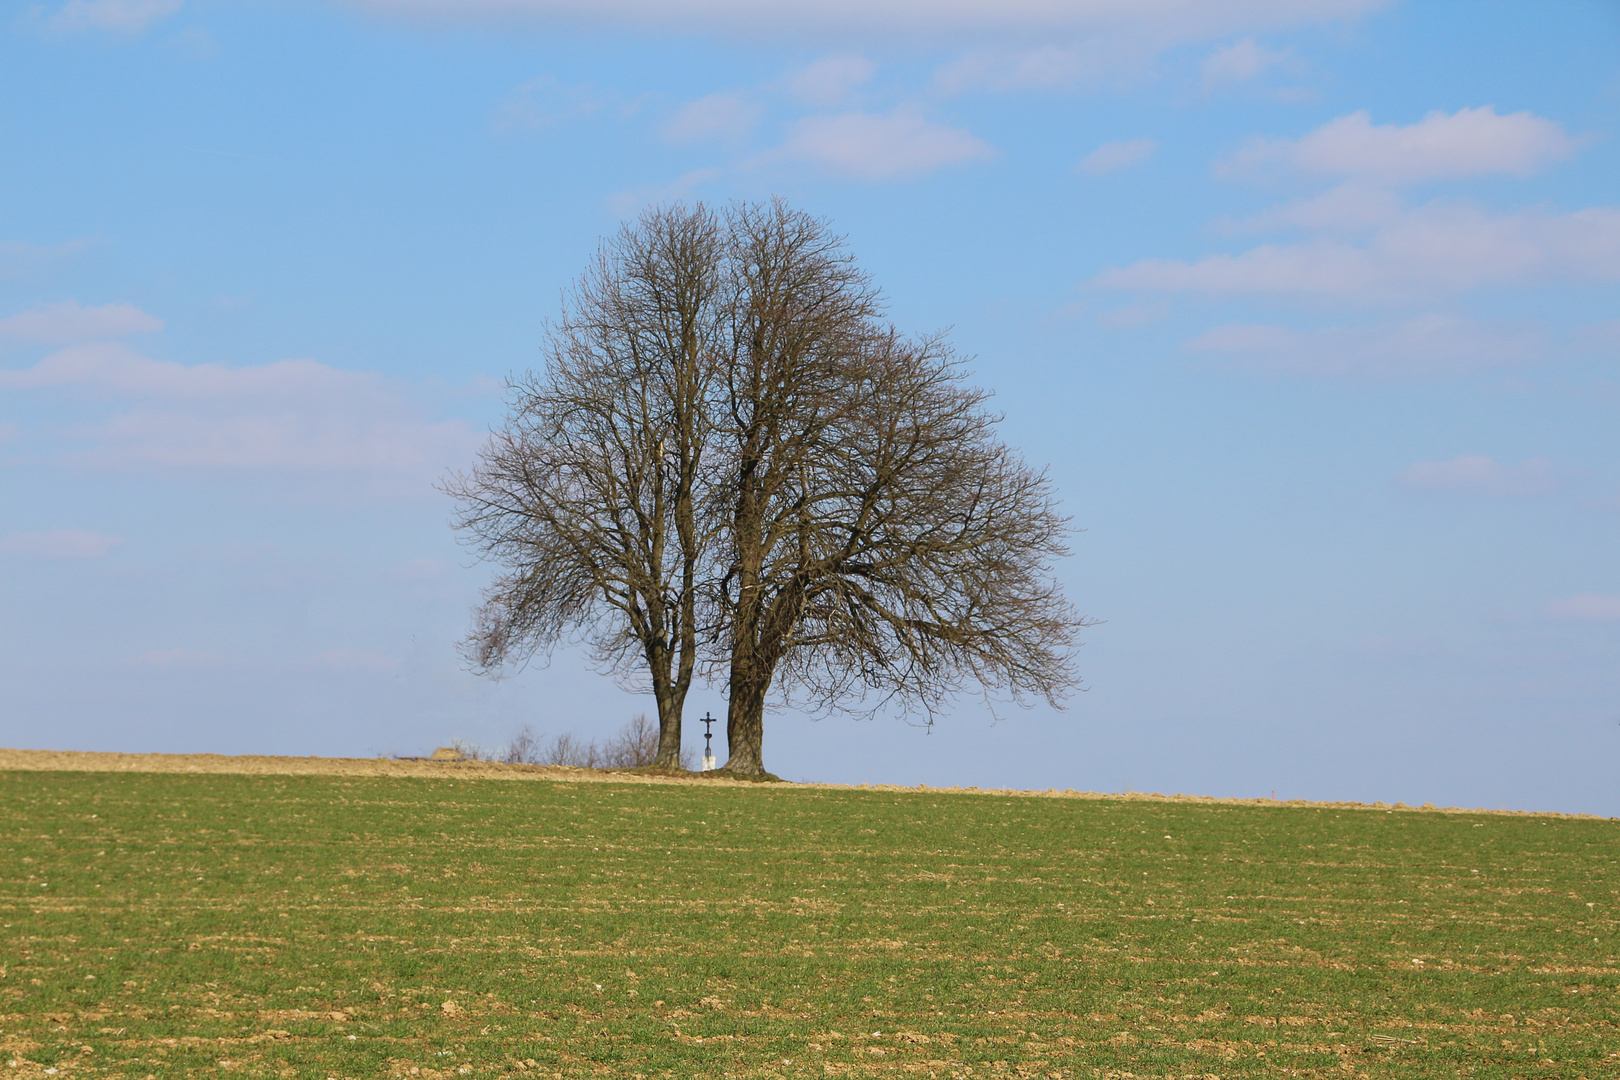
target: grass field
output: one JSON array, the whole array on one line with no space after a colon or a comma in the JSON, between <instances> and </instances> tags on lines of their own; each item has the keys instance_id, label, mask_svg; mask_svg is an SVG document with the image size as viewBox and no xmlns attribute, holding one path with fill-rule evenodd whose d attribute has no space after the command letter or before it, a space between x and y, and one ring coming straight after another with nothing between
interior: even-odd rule
<instances>
[{"instance_id":1,"label":"grass field","mask_svg":"<svg viewBox=\"0 0 1620 1080\"><path fill-rule=\"evenodd\" d=\"M1620 822L1532 816L815 789L326 777L0 772L0 1077L42 1076L739 1076L1134 1077L1325 1076L1620 1077L1620 964L1614 941Z\"/></svg>"}]
</instances>

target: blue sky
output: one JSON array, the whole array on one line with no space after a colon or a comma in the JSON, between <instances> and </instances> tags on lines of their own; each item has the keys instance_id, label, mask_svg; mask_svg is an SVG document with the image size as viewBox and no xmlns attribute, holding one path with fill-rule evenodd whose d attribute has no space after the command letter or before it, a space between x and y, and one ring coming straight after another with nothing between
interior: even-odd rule
<instances>
[{"instance_id":1,"label":"blue sky","mask_svg":"<svg viewBox=\"0 0 1620 1080\"><path fill-rule=\"evenodd\" d=\"M990 711L968 698L929 733L900 721L772 716L765 764L787 778L1403 801L1620 813L1620 6L1596 0L1533 4L1309 0L953 0L745 4L731 0L54 1L7 8L0 46L0 742L23 747L318 754L422 753L455 737L498 745L521 727L602 737L651 704L596 674L571 651L497 685L463 670L454 648L488 572L458 547L434 480L471 459L501 412L500 380L537 363L545 323L600 238L650 202L783 197L836 223L908 331L947 329L1005 413L1004 436L1050 470L1079 532L1060 577L1094 626L1079 660L1089 689L1063 710ZM724 709L718 688L697 688L687 717Z\"/></svg>"}]
</instances>

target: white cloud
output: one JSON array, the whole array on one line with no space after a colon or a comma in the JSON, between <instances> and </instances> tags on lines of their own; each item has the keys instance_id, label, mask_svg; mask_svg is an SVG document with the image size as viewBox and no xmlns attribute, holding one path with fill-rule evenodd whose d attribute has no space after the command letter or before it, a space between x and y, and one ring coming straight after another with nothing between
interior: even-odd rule
<instances>
[{"instance_id":1,"label":"white cloud","mask_svg":"<svg viewBox=\"0 0 1620 1080\"><path fill-rule=\"evenodd\" d=\"M1159 143L1147 137L1106 143L1098 147L1079 162L1076 171L1089 175L1098 175L1129 167L1147 160L1157 149Z\"/></svg>"},{"instance_id":2,"label":"white cloud","mask_svg":"<svg viewBox=\"0 0 1620 1080\"><path fill-rule=\"evenodd\" d=\"M1130 329L1148 325L1163 320L1171 315L1171 307L1169 303L1163 299L1150 302L1137 302L1099 313L1096 320L1103 326L1114 329Z\"/></svg>"},{"instance_id":3,"label":"white cloud","mask_svg":"<svg viewBox=\"0 0 1620 1080\"><path fill-rule=\"evenodd\" d=\"M1620 595L1609 595L1586 593L1559 600L1549 605L1547 613L1554 618L1578 621L1620 621Z\"/></svg>"},{"instance_id":4,"label":"white cloud","mask_svg":"<svg viewBox=\"0 0 1620 1080\"><path fill-rule=\"evenodd\" d=\"M821 58L791 76L787 83L789 92L805 103L820 108L832 108L842 105L855 90L871 78L875 70L874 65L863 57L851 54L841 54Z\"/></svg>"},{"instance_id":5,"label":"white cloud","mask_svg":"<svg viewBox=\"0 0 1620 1080\"><path fill-rule=\"evenodd\" d=\"M181 29L166 40L165 47L174 55L196 61L205 61L215 59L220 53L219 41L205 28L195 25Z\"/></svg>"},{"instance_id":6,"label":"white cloud","mask_svg":"<svg viewBox=\"0 0 1620 1080\"><path fill-rule=\"evenodd\" d=\"M126 541L121 538L79 529L56 529L26 533L18 533L0 536L0 553L24 555L42 558L72 560L101 558Z\"/></svg>"},{"instance_id":7,"label":"white cloud","mask_svg":"<svg viewBox=\"0 0 1620 1080\"><path fill-rule=\"evenodd\" d=\"M606 199L607 210L620 217L631 217L644 207L686 199L698 188L722 175L721 170L711 167L705 167L687 172L669 184L654 185L639 189L614 193Z\"/></svg>"},{"instance_id":8,"label":"white cloud","mask_svg":"<svg viewBox=\"0 0 1620 1080\"><path fill-rule=\"evenodd\" d=\"M1557 485L1552 463L1544 459L1528 459L1516 465L1505 465L1483 455L1465 455L1443 462L1423 462L1412 465L1402 473L1403 483L1418 488L1499 497L1532 496L1546 494Z\"/></svg>"},{"instance_id":9,"label":"white cloud","mask_svg":"<svg viewBox=\"0 0 1620 1080\"><path fill-rule=\"evenodd\" d=\"M1370 302L1407 302L1487 287L1587 280L1620 281L1620 208L1598 207L1563 214L1537 209L1497 215L1467 202L1437 201L1418 207L1390 204L1359 222L1371 234L1362 242L1332 235L1290 245L1264 245L1236 255L1209 255L1192 262L1151 258L1097 275L1092 284L1109 288L1189 292L1219 295L1268 295ZM1270 219L1277 224L1286 220L1286 211L1276 211ZM1310 206L1302 203L1301 225L1310 219Z\"/></svg>"},{"instance_id":10,"label":"white cloud","mask_svg":"<svg viewBox=\"0 0 1620 1080\"><path fill-rule=\"evenodd\" d=\"M1526 111L1498 115L1493 106L1459 109L1455 114L1433 111L1412 125L1374 125L1368 112L1360 111L1335 119L1298 140L1256 140L1217 166L1219 174L1240 175L1277 162L1307 173L1363 178L1393 184L1485 174L1530 176L1547 164L1572 157L1581 144L1556 123Z\"/></svg>"},{"instance_id":11,"label":"white cloud","mask_svg":"<svg viewBox=\"0 0 1620 1080\"><path fill-rule=\"evenodd\" d=\"M1323 376L1349 376L1389 378L1453 375L1527 363L1548 353L1546 338L1535 329L1482 323L1443 314L1430 314L1390 324L1367 327L1334 327L1303 331L1279 326L1232 324L1215 327L1185 344L1194 352L1227 356L1240 366L1273 372Z\"/></svg>"},{"instance_id":12,"label":"white cloud","mask_svg":"<svg viewBox=\"0 0 1620 1080\"><path fill-rule=\"evenodd\" d=\"M1396 0L1073 0L779 0L768 4L751 0L335 0L386 17L432 22L594 30L615 29L641 35L659 32L724 39L765 40L801 47L810 42L853 48L879 43L915 46L966 46L970 52L947 63L936 73L936 88L948 93L976 90L1067 90L1096 79L1137 70L1163 50L1272 30L1352 20L1392 5ZM820 109L844 105L834 91L853 87L828 70L828 83L803 85L804 99ZM841 75L854 77L860 70L852 64Z\"/></svg>"},{"instance_id":13,"label":"white cloud","mask_svg":"<svg viewBox=\"0 0 1620 1080\"><path fill-rule=\"evenodd\" d=\"M1289 61L1289 51L1272 51L1258 44L1251 38L1245 38L1229 45L1220 47L1203 62L1200 69L1204 87L1208 90L1249 81L1263 74L1271 68Z\"/></svg>"},{"instance_id":14,"label":"white cloud","mask_svg":"<svg viewBox=\"0 0 1620 1080\"><path fill-rule=\"evenodd\" d=\"M713 141L737 141L751 133L761 113L761 106L741 93L727 92L708 95L684 106L667 121L662 130L663 137L670 142L684 144Z\"/></svg>"},{"instance_id":15,"label":"white cloud","mask_svg":"<svg viewBox=\"0 0 1620 1080\"><path fill-rule=\"evenodd\" d=\"M287 360L254 367L232 368L217 363L189 366L170 361L153 360L120 343L71 345L48 356L29 370L0 370L0 390L74 386L105 394L146 397L206 399L314 399L350 395L380 383L379 375L339 370L311 360Z\"/></svg>"},{"instance_id":16,"label":"white cloud","mask_svg":"<svg viewBox=\"0 0 1620 1080\"><path fill-rule=\"evenodd\" d=\"M14 241L0 241L0 277L22 277L71 258L89 248L92 242L86 238L78 238L56 244L44 245Z\"/></svg>"},{"instance_id":17,"label":"white cloud","mask_svg":"<svg viewBox=\"0 0 1620 1080\"><path fill-rule=\"evenodd\" d=\"M785 143L757 159L761 163L779 160L807 162L833 173L862 179L879 180L920 175L945 166L994 158L996 151L967 131L927 121L916 108L904 106L887 115L856 113L808 116L792 124Z\"/></svg>"},{"instance_id":18,"label":"white cloud","mask_svg":"<svg viewBox=\"0 0 1620 1080\"><path fill-rule=\"evenodd\" d=\"M1222 220L1216 223L1216 231L1228 234L1245 234L1296 228L1308 231L1335 234L1357 234L1396 221L1408 212L1407 205L1400 195L1384 187L1356 182L1346 182L1314 196L1273 207L1242 218Z\"/></svg>"},{"instance_id":19,"label":"white cloud","mask_svg":"<svg viewBox=\"0 0 1620 1080\"><path fill-rule=\"evenodd\" d=\"M603 107L603 99L587 84L564 84L553 76L544 75L524 83L499 103L492 121L493 130L501 133L538 131L563 122L593 115Z\"/></svg>"},{"instance_id":20,"label":"white cloud","mask_svg":"<svg viewBox=\"0 0 1620 1080\"><path fill-rule=\"evenodd\" d=\"M1410 127L1372 126L1365 112L1339 118L1295 143L1269 143L1247 153L1250 166L1263 158L1284 160L1304 170L1349 177L1329 190L1236 220L1216 221L1215 230L1229 235L1284 230L1304 234L1298 238L1189 260L1150 258L1096 275L1091 284L1106 288L1360 304L1420 304L1481 289L1620 280L1620 207L1602 205L1563 213L1544 207L1497 213L1467 200L1439 199L1413 205L1390 188L1391 182L1492 172L1526 175L1545 163L1572 153L1578 144L1553 123L1524 112L1501 116L1490 107L1435 114Z\"/></svg>"},{"instance_id":21,"label":"white cloud","mask_svg":"<svg viewBox=\"0 0 1620 1080\"><path fill-rule=\"evenodd\" d=\"M53 29L65 31L98 30L132 34L141 32L153 24L177 13L183 7L183 0L69 0L51 17L50 24Z\"/></svg>"},{"instance_id":22,"label":"white cloud","mask_svg":"<svg viewBox=\"0 0 1620 1080\"><path fill-rule=\"evenodd\" d=\"M284 470L432 475L449 463L467 459L480 439L460 421L428 422L409 401L403 389L374 374L339 370L310 360L288 360L260 366L230 368L220 364L188 365L150 359L121 344L90 344L61 349L29 369L0 371L0 392L62 388L104 398L133 402L133 408L106 419L79 424L67 433L78 446L63 459L81 466L121 470L140 468Z\"/></svg>"},{"instance_id":23,"label":"white cloud","mask_svg":"<svg viewBox=\"0 0 1620 1080\"><path fill-rule=\"evenodd\" d=\"M1071 44L1048 44L1030 49L976 49L943 65L936 73L934 81L939 92L950 94L982 89L1001 91L1066 91L1143 65L1154 51L1149 42L1100 40Z\"/></svg>"},{"instance_id":24,"label":"white cloud","mask_svg":"<svg viewBox=\"0 0 1620 1080\"><path fill-rule=\"evenodd\" d=\"M1116 27L1075 35L1044 35L1047 40L1036 46L978 46L942 65L934 76L937 89L946 94L983 89L998 91L1066 91L1111 81L1118 82L1137 77L1159 51L1221 35L1184 23ZM1270 53L1246 40L1219 52L1203 65L1206 90L1215 88L1210 79L1230 81L1232 74L1248 65L1261 65L1253 74L1282 62L1298 68L1290 53Z\"/></svg>"},{"instance_id":25,"label":"white cloud","mask_svg":"<svg viewBox=\"0 0 1620 1080\"><path fill-rule=\"evenodd\" d=\"M1353 18L1387 6L1391 0L1229 0L1220 4L1201 0L783 0L765 5L752 0L348 0L352 4L383 15L468 22L521 21L735 36L779 35L797 41L807 37L880 35L904 40L1092 34L1143 36L1173 44L1229 36L1263 29Z\"/></svg>"},{"instance_id":26,"label":"white cloud","mask_svg":"<svg viewBox=\"0 0 1620 1080\"><path fill-rule=\"evenodd\" d=\"M69 456L78 465L119 470L145 467L220 470L285 470L431 473L470 454L451 453L454 448L470 451L475 442L465 425L455 421L427 424L396 416L363 415L331 408L275 412L238 410L225 414L201 414L159 409L141 410L73 429L73 435L92 444L92 448Z\"/></svg>"},{"instance_id":27,"label":"white cloud","mask_svg":"<svg viewBox=\"0 0 1620 1080\"><path fill-rule=\"evenodd\" d=\"M89 308L72 302L63 302L0 319L0 337L49 344L64 344L113 338L163 330L164 322L127 303L115 303Z\"/></svg>"}]
</instances>

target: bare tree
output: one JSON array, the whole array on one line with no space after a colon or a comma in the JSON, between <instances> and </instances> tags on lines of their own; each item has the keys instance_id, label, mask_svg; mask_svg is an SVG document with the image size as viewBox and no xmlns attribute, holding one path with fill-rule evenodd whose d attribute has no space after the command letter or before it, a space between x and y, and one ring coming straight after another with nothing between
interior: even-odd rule
<instances>
[{"instance_id":1,"label":"bare tree","mask_svg":"<svg viewBox=\"0 0 1620 1080\"><path fill-rule=\"evenodd\" d=\"M659 716L658 764L676 766L680 756L682 707L698 660L698 592L714 532L696 514L697 487L709 436L707 407L717 348L727 347L723 232L720 221L705 208L652 210L606 245L572 292L549 336L546 371L510 379L508 422L491 437L472 472L452 475L445 489L459 501L458 526L479 554L505 567L487 591L465 650L476 667L489 673L548 651L564 640L586 641L603 667L650 686Z\"/></svg>"},{"instance_id":2,"label":"bare tree","mask_svg":"<svg viewBox=\"0 0 1620 1080\"><path fill-rule=\"evenodd\" d=\"M643 712L630 719L619 732L600 745L594 740L585 740L572 732L563 732L543 741L527 725L512 737L504 750L490 754L474 744L458 740L452 744L467 760L493 760L511 764L562 766L585 768L623 769L645 767L656 763L661 742L659 726ZM694 760L691 752L683 750L679 759L680 767L689 769Z\"/></svg>"},{"instance_id":3,"label":"bare tree","mask_svg":"<svg viewBox=\"0 0 1620 1080\"><path fill-rule=\"evenodd\" d=\"M658 728L643 712L630 719L618 735L607 740L601 751L601 768L634 768L655 764L660 741Z\"/></svg>"},{"instance_id":4,"label":"bare tree","mask_svg":"<svg viewBox=\"0 0 1620 1080\"><path fill-rule=\"evenodd\" d=\"M966 386L948 347L938 339L908 340L879 323L879 296L824 222L777 203L737 208L731 216L735 286L734 355L723 386L726 475L717 494L727 503L729 564L717 591L730 688L727 770L740 775L762 774L763 711L771 690L802 692L813 706L847 705L877 694L876 708L895 700L930 710L969 682L1022 699L1033 693L1054 704L1075 684L1070 658L1082 620L1072 611L1051 575L1050 563L1065 554L1066 520L1058 514L1046 474L1031 469L994 436L997 417L982 408L988 394Z\"/></svg>"},{"instance_id":5,"label":"bare tree","mask_svg":"<svg viewBox=\"0 0 1620 1080\"><path fill-rule=\"evenodd\" d=\"M680 762L681 707L695 672L729 683L728 770L739 775L762 775L763 710L774 692L817 708L919 706L929 713L964 686L1056 702L1075 685L1071 655L1080 626L1050 573L1067 533L1045 474L1030 468L998 440L985 393L965 385L961 367L942 338L908 339L883 322L880 295L825 223L775 201L714 215L702 207L651 211L602 249L551 335L546 372L512 380L511 412L472 470L446 485L460 501L459 523L476 549L505 568L488 590L467 652L485 671L524 660L573 636L590 643L605 667L649 681L659 713L658 765Z\"/></svg>"},{"instance_id":6,"label":"bare tree","mask_svg":"<svg viewBox=\"0 0 1620 1080\"><path fill-rule=\"evenodd\" d=\"M500 760L508 764L539 764L540 745L531 727L526 725L510 740L507 747L500 755Z\"/></svg>"},{"instance_id":7,"label":"bare tree","mask_svg":"<svg viewBox=\"0 0 1620 1080\"><path fill-rule=\"evenodd\" d=\"M555 736L539 750L535 764L594 769L601 767L603 763L600 749L594 740L588 742L571 732L564 732Z\"/></svg>"}]
</instances>

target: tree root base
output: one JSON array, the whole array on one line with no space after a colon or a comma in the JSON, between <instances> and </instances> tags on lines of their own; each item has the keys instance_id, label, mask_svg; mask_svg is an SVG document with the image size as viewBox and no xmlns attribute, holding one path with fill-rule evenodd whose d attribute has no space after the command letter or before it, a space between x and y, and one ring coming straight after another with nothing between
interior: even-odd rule
<instances>
[{"instance_id":1,"label":"tree root base","mask_svg":"<svg viewBox=\"0 0 1620 1080\"><path fill-rule=\"evenodd\" d=\"M742 774L724 768L705 771L690 771L678 767L656 766L646 766L615 771L645 776L655 776L697 780L712 779L722 779L747 782L768 783L788 783L778 776L764 771L757 774Z\"/></svg>"}]
</instances>

